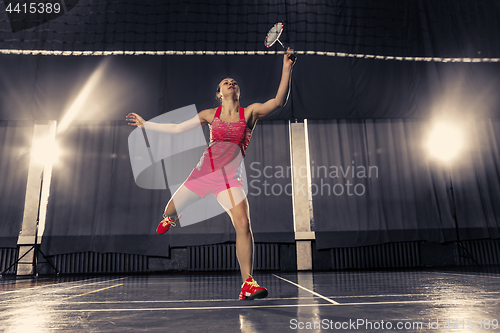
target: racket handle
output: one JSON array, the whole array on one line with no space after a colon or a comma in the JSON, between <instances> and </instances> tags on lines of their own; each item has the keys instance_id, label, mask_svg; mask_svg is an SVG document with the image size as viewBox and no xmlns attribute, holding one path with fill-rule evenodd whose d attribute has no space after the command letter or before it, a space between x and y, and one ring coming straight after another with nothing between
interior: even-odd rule
<instances>
[{"instance_id":1,"label":"racket handle","mask_svg":"<svg viewBox=\"0 0 500 333\"><path fill-rule=\"evenodd\" d=\"M295 54L290 54L290 55L289 59L293 61L291 62L295 62L297 58Z\"/></svg>"}]
</instances>

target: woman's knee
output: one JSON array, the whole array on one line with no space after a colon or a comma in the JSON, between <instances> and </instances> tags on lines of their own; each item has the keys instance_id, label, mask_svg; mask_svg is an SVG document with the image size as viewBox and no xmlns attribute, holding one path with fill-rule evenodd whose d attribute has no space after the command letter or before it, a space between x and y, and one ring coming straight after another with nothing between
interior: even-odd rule
<instances>
[{"instance_id":1,"label":"woman's knee","mask_svg":"<svg viewBox=\"0 0 500 333\"><path fill-rule=\"evenodd\" d=\"M236 216L232 218L234 227L235 227L237 233L249 233L250 231L250 221L247 215L242 215L240 216Z\"/></svg>"}]
</instances>

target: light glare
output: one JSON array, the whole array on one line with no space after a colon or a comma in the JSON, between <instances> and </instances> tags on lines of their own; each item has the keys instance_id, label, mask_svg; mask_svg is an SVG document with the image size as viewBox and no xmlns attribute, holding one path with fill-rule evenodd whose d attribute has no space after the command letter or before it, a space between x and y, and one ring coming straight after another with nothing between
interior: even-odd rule
<instances>
[{"instance_id":1,"label":"light glare","mask_svg":"<svg viewBox=\"0 0 500 333\"><path fill-rule=\"evenodd\" d=\"M49 165L55 163L58 159L60 155L61 151L56 141L52 138L44 138L34 143L32 148L31 155L34 160L38 163L45 165Z\"/></svg>"},{"instance_id":2,"label":"light glare","mask_svg":"<svg viewBox=\"0 0 500 333\"><path fill-rule=\"evenodd\" d=\"M441 123L436 123L430 134L428 139L427 146L431 155L435 157L444 161L448 161L455 157L461 149L463 145L463 139L461 131L458 127L447 123L439 122Z\"/></svg>"},{"instance_id":3,"label":"light glare","mask_svg":"<svg viewBox=\"0 0 500 333\"><path fill-rule=\"evenodd\" d=\"M91 95L94 90L102 78L105 70L106 62L102 62L98 68L94 71L85 84L83 88L75 99L70 107L66 112L64 116L59 125L57 133L60 134L64 133L79 114L87 108L88 112L88 104L91 99Z\"/></svg>"}]
</instances>

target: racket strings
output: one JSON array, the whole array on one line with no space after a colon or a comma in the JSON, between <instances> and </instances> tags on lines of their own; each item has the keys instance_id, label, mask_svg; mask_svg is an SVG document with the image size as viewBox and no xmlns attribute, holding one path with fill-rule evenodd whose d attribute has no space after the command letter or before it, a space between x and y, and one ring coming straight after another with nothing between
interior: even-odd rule
<instances>
[{"instance_id":1,"label":"racket strings","mask_svg":"<svg viewBox=\"0 0 500 333\"><path fill-rule=\"evenodd\" d=\"M283 24L280 22L278 22L270 29L265 39L265 43L266 47L271 47L277 41L280 45L284 47L283 45L279 39L283 30Z\"/></svg>"}]
</instances>

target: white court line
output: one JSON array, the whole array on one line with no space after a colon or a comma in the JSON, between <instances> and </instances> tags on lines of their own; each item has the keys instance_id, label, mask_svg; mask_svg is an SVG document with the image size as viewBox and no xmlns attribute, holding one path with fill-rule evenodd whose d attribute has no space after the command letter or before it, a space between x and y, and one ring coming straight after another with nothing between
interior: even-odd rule
<instances>
[{"instance_id":1,"label":"white court line","mask_svg":"<svg viewBox=\"0 0 500 333\"><path fill-rule=\"evenodd\" d=\"M272 275L274 276L289 283L298 287L309 292L310 293L323 299L333 304L337 304L336 305L341 304L316 292L310 290L300 285L283 278L274 274Z\"/></svg>"},{"instance_id":2,"label":"white court line","mask_svg":"<svg viewBox=\"0 0 500 333\"><path fill-rule=\"evenodd\" d=\"M456 300L450 299L448 300L431 300L409 301L391 301L369 302L338 303L336 304L331 303L315 304L301 304L279 305L255 305L231 306L199 307L176 307L170 308L166 307L156 308L131 308L127 309L123 308L119 309L63 309L59 310L51 309L46 309L47 312L126 312L130 312L135 311L139 312L146 311L171 311L194 310L213 310L236 309L276 308L285 308L308 307L340 306L355 306L388 305L403 304L408 305L415 304L430 303L442 305L462 305ZM500 299L490 299L486 300L464 300L463 303L469 304L482 304L493 301L498 302Z\"/></svg>"},{"instance_id":3,"label":"white court line","mask_svg":"<svg viewBox=\"0 0 500 333\"><path fill-rule=\"evenodd\" d=\"M122 284L119 284L102 288L100 289L91 291L76 295L65 298L63 300L71 299L77 297L79 297L95 293L106 290L120 286L123 286L123 282Z\"/></svg>"},{"instance_id":4,"label":"white court line","mask_svg":"<svg viewBox=\"0 0 500 333\"><path fill-rule=\"evenodd\" d=\"M182 310L210 310L233 309L238 309L261 308L284 308L307 307L330 306L334 306L334 304L300 304L278 305L259 305L251 306L253 305L233 306L226 306L204 307L190 307L164 308L166 307L158 308L145 308L117 309L64 309L58 310L48 309L47 312L120 312L143 311L159 311ZM247 301L241 301L244 302L249 302Z\"/></svg>"},{"instance_id":5,"label":"white court line","mask_svg":"<svg viewBox=\"0 0 500 333\"><path fill-rule=\"evenodd\" d=\"M430 273L434 274L434 273L451 275L463 277L463 276L472 277L478 277L495 278L500 278L500 276L486 275L482 275L478 274L478 275L470 274L448 273L450 272L427 272L425 273Z\"/></svg>"},{"instance_id":6,"label":"white court line","mask_svg":"<svg viewBox=\"0 0 500 333\"><path fill-rule=\"evenodd\" d=\"M79 304L149 304L158 304L163 303L167 304L172 303L199 303L203 302L210 303L236 301L232 298L230 299L212 299L202 300L198 299L184 300L132 300L124 301L126 300L114 301L93 301L77 302L79 301L66 302L66 304L76 305ZM408 297L418 297L441 296L441 293L432 294L426 293L422 293L418 294L392 294L370 295L340 295L326 296L332 298L350 299L357 298L364 298L399 297L403 298ZM276 298L267 297L264 301L293 300L313 300L318 297L312 296L306 296L304 297L288 297ZM490 292L479 292L473 294L483 296L491 294L500 294L500 291ZM340 303L337 305L350 304L363 304L361 303ZM432 302L432 300L420 300L427 302ZM419 302L419 300L412 300L411 302ZM377 302L365 302L367 304L375 303ZM51 302L58 303L58 301L53 301ZM408 302L406 301L398 301L401 302Z\"/></svg>"},{"instance_id":7,"label":"white court line","mask_svg":"<svg viewBox=\"0 0 500 333\"><path fill-rule=\"evenodd\" d=\"M343 306L356 305L369 305L402 304L425 303L433 303L441 305L449 304L454 305L464 305L462 303L469 305L470 304L482 304L486 302L496 302L500 301L500 299L489 299L473 300L467 299L459 300L455 299L441 300L427 300L405 301L386 301L364 302L343 303L339 304Z\"/></svg>"},{"instance_id":8,"label":"white court line","mask_svg":"<svg viewBox=\"0 0 500 333\"><path fill-rule=\"evenodd\" d=\"M230 299L211 299L201 300L197 299L185 300L132 300L126 301L122 300L118 301L96 301L74 302L68 302L65 304L117 304L117 303L121 304L125 304L142 303L146 304L171 303L199 303L204 302L209 303L224 302L228 302L239 301L236 299L232 298ZM278 298L274 298L266 297L265 301L293 300L297 300L300 298L298 297ZM313 296L308 297L302 297L299 299L305 299L312 300L317 299Z\"/></svg>"},{"instance_id":9,"label":"white court line","mask_svg":"<svg viewBox=\"0 0 500 333\"><path fill-rule=\"evenodd\" d=\"M82 281L63 282L59 284L53 284L49 285L39 286L17 290L0 293L0 296L11 293L17 293L41 288L58 286L61 284L72 283L76 283L76 285L62 288L58 288L54 290L46 290L41 294L53 293L64 290L76 288L91 285L109 282L119 280L127 279L129 277L122 277L124 278L119 278L108 280L89 283L83 284L79 284L77 283ZM11 299L0 301L0 303L2 303L7 302L12 300L12 297ZM36 294L38 295L29 295L25 297L36 297L40 295L40 294ZM96 278L94 279L90 279L93 280L98 279ZM23 297L22 295L19 297Z\"/></svg>"},{"instance_id":10,"label":"white court line","mask_svg":"<svg viewBox=\"0 0 500 333\"><path fill-rule=\"evenodd\" d=\"M392 297L416 297L420 296L424 297L435 296L440 296L443 294L441 293L411 293L409 294L391 294L369 295L339 295L329 296L332 298L371 298ZM500 291L484 291L482 292L474 292L474 295L500 294Z\"/></svg>"}]
</instances>

